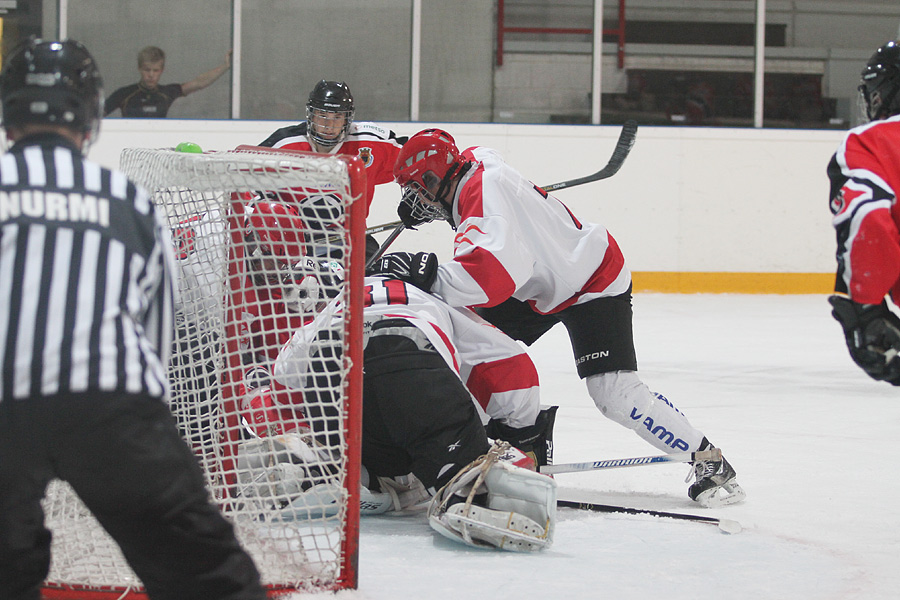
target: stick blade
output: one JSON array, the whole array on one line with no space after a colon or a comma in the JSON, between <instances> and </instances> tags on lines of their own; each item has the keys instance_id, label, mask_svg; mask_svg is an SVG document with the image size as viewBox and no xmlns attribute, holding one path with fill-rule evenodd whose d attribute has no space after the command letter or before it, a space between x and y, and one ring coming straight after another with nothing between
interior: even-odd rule
<instances>
[{"instance_id":1,"label":"stick blade","mask_svg":"<svg viewBox=\"0 0 900 600\"><path fill-rule=\"evenodd\" d=\"M740 533L742 530L741 524L737 521L729 519L719 519L718 523L718 527L721 532L731 535Z\"/></svg>"}]
</instances>

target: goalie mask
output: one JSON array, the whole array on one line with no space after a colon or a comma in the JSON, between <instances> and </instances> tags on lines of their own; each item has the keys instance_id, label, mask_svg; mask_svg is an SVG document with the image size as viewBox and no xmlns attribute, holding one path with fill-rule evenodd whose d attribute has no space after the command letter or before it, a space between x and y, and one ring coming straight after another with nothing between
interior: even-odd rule
<instances>
[{"instance_id":1,"label":"goalie mask","mask_svg":"<svg viewBox=\"0 0 900 600\"><path fill-rule=\"evenodd\" d=\"M858 88L865 110L866 115L870 121L883 119L900 113L900 56L900 44L896 41L890 41L879 48L869 60L861 75L861 83Z\"/></svg>"},{"instance_id":2,"label":"goalie mask","mask_svg":"<svg viewBox=\"0 0 900 600\"><path fill-rule=\"evenodd\" d=\"M307 104L307 129L309 137L321 148L328 150L343 142L347 136L354 117L354 101L348 86L343 82L321 80L310 93Z\"/></svg>"},{"instance_id":3,"label":"goalie mask","mask_svg":"<svg viewBox=\"0 0 900 600\"><path fill-rule=\"evenodd\" d=\"M447 198L454 177L464 173L468 164L462 157L452 136L445 131L438 129L425 129L412 136L402 147L393 171L395 181L403 188L403 196L401 202L408 205L413 218L421 222L428 222L438 219L446 220L452 224L452 199Z\"/></svg>"},{"instance_id":4,"label":"goalie mask","mask_svg":"<svg viewBox=\"0 0 900 600\"><path fill-rule=\"evenodd\" d=\"M343 268L337 261L329 260L320 260L307 256L290 267L283 278L283 295L282 300L290 311L303 314L313 314L319 312L329 300L335 298L340 290L340 285L343 280Z\"/></svg>"},{"instance_id":5,"label":"goalie mask","mask_svg":"<svg viewBox=\"0 0 900 600\"><path fill-rule=\"evenodd\" d=\"M94 59L83 45L74 40L46 41L31 37L12 51L0 77L0 99L2 103L4 129L32 124L64 126L85 135L87 141L95 140L99 131L103 102L102 79Z\"/></svg>"}]
</instances>

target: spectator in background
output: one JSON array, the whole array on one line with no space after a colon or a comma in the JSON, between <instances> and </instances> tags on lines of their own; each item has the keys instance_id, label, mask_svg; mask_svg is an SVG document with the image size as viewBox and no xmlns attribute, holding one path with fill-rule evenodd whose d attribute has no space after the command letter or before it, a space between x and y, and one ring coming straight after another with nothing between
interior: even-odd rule
<instances>
[{"instance_id":1,"label":"spectator in background","mask_svg":"<svg viewBox=\"0 0 900 600\"><path fill-rule=\"evenodd\" d=\"M172 103L177 99L208 87L223 75L231 66L232 50L228 51L222 64L185 83L180 83L160 85L159 82L165 67L165 53L159 47L147 46L140 51L137 58L140 82L116 89L106 100L104 106L104 117L119 109L123 118L165 118Z\"/></svg>"}]
</instances>

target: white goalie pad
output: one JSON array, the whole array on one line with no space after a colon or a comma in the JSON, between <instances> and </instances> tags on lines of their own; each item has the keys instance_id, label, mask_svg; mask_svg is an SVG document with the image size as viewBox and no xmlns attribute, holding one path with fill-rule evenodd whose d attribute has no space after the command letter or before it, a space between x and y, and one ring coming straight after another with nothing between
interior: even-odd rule
<instances>
[{"instance_id":1,"label":"white goalie pad","mask_svg":"<svg viewBox=\"0 0 900 600\"><path fill-rule=\"evenodd\" d=\"M336 515L340 509L345 491L335 477L327 475L328 457L323 455L321 450L314 449L301 433L290 433L282 435L251 440L239 444L237 455L238 494L249 503L275 507L275 520L281 521L326 518Z\"/></svg>"},{"instance_id":2,"label":"white goalie pad","mask_svg":"<svg viewBox=\"0 0 900 600\"><path fill-rule=\"evenodd\" d=\"M470 464L436 494L428 509L429 522L433 529L450 539L475 547L489 547L521 552L541 550L551 546L556 517L556 482L550 477L503 462L498 462L498 457L502 455L504 443L496 443L488 454Z\"/></svg>"}]
</instances>

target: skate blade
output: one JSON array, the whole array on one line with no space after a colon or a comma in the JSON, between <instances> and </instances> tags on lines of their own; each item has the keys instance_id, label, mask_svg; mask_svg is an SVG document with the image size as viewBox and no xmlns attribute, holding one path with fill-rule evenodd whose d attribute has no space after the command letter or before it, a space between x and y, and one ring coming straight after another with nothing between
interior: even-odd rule
<instances>
[{"instance_id":1,"label":"skate blade","mask_svg":"<svg viewBox=\"0 0 900 600\"><path fill-rule=\"evenodd\" d=\"M741 502L746 498L746 494L738 483L732 481L706 491L700 494L696 500L703 508L716 508L731 505Z\"/></svg>"}]
</instances>

